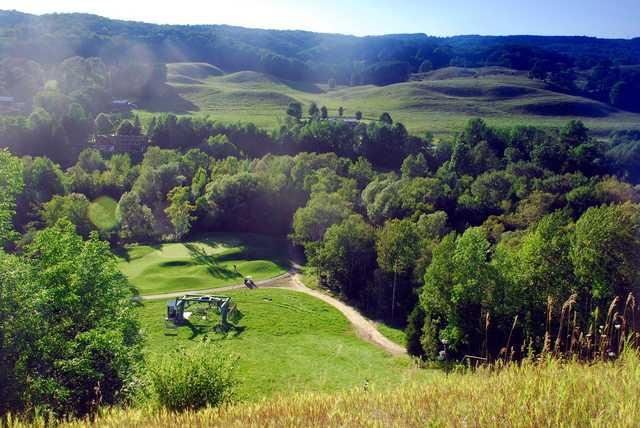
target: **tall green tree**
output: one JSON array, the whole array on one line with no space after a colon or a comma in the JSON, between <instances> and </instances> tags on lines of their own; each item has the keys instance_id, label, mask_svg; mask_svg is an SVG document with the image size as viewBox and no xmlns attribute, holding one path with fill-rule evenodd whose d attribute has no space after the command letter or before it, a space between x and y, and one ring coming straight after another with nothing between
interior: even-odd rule
<instances>
[{"instance_id":1,"label":"tall green tree","mask_svg":"<svg viewBox=\"0 0 640 428\"><path fill-rule=\"evenodd\" d=\"M305 245L310 242L316 242L321 240L329 227L343 221L352 213L350 204L337 194L316 193L312 195L306 206L301 208L296 211L293 219L293 231L291 236L295 242L301 245Z\"/></svg>"},{"instance_id":2,"label":"tall green tree","mask_svg":"<svg viewBox=\"0 0 640 428\"><path fill-rule=\"evenodd\" d=\"M573 263L576 277L586 294L591 296L595 305L599 305L603 311L615 295L625 299L628 293L640 291L640 237L640 208L638 204L626 203L621 205L607 205L589 208L576 223L575 232L571 250L571 259Z\"/></svg>"},{"instance_id":3,"label":"tall green tree","mask_svg":"<svg viewBox=\"0 0 640 428\"><path fill-rule=\"evenodd\" d=\"M15 214L16 206L16 198L23 190L24 185L23 172L23 164L19 159L13 156L6 150L0 150L0 189L3 189L0 193L0 252L8 242L14 238L13 225L12 221Z\"/></svg>"},{"instance_id":4,"label":"tall green tree","mask_svg":"<svg viewBox=\"0 0 640 428\"><path fill-rule=\"evenodd\" d=\"M287 115L292 117L298 120L301 119L302 115L302 105L298 102L292 102L288 104L287 111L286 110Z\"/></svg>"},{"instance_id":5,"label":"tall green tree","mask_svg":"<svg viewBox=\"0 0 640 428\"><path fill-rule=\"evenodd\" d=\"M179 240L189 232L191 227L191 222L195 219L192 214L196 207L190 202L190 192L188 187L178 186L171 190L167 196L167 200L171 203L165 210L165 212L169 218L174 228L174 232L176 240Z\"/></svg>"},{"instance_id":6,"label":"tall green tree","mask_svg":"<svg viewBox=\"0 0 640 428\"><path fill-rule=\"evenodd\" d=\"M362 291L375 265L375 234L373 228L365 222L361 216L353 214L342 222L331 226L327 229L319 251L319 256L322 261L323 271L328 273L330 281L337 285L345 296L350 299L358 298Z\"/></svg>"},{"instance_id":7,"label":"tall green tree","mask_svg":"<svg viewBox=\"0 0 640 428\"><path fill-rule=\"evenodd\" d=\"M18 314L23 313L28 316L9 319L10 341L15 353L9 364L10 392L17 392L12 403L14 411L33 409L35 405L53 411L57 416L70 415L82 416L95 411L99 405L114 405L126 399L142 362L141 341L128 282L120 271L107 243L100 241L94 236L86 242L75 233L73 225L66 221L61 221L54 226L38 233L21 259L0 257L0 290L7 284L18 292L12 312ZM0 328L7 328L7 323L0 320ZM3 340L0 334L0 346Z\"/></svg>"},{"instance_id":8,"label":"tall green tree","mask_svg":"<svg viewBox=\"0 0 640 428\"><path fill-rule=\"evenodd\" d=\"M378 234L376 243L377 257L378 264L383 271L393 274L391 310L391 317L392 321L395 319L396 291L398 280L398 275L410 273L414 266L419 252L419 238L416 225L408 219L402 220L393 219L386 222Z\"/></svg>"},{"instance_id":9,"label":"tall green tree","mask_svg":"<svg viewBox=\"0 0 640 428\"><path fill-rule=\"evenodd\" d=\"M56 195L48 202L43 205L42 212L42 218L47 226L54 226L60 220L65 218L73 224L76 228L76 232L84 237L88 237L90 232L95 229L89 218L89 211L90 203L84 194L71 193L67 195Z\"/></svg>"},{"instance_id":10,"label":"tall green tree","mask_svg":"<svg viewBox=\"0 0 640 428\"><path fill-rule=\"evenodd\" d=\"M132 191L123 194L118 204L117 215L120 226L119 233L120 237L126 241L145 241L152 240L157 236L154 227L154 218L151 210L148 206L143 204L140 198L136 192Z\"/></svg>"}]
</instances>

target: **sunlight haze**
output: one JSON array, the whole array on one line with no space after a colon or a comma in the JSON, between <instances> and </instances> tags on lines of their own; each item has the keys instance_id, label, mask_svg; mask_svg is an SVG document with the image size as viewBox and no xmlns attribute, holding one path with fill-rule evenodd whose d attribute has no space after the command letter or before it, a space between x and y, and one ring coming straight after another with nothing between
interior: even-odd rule
<instances>
[{"instance_id":1,"label":"sunlight haze","mask_svg":"<svg viewBox=\"0 0 640 428\"><path fill-rule=\"evenodd\" d=\"M226 24L253 28L292 29L360 35L373 35L397 33L424 33L437 36L466 34L501 35L507 34L582 35L612 38L631 38L639 36L640 4L637 0L622 0L611 2L599 0L521 1L490 0L479 2L471 0L431 1L404 0L390 3L377 0L371 1L358 0L347 2L328 0L321 2L306 0L278 0L265 2L259 0L209 1L185 0L177 4L169 2L127 1L91 2L76 0L49 1L45 0L6 0L0 3L0 9L12 9L34 14L76 12L90 13L112 18L166 24Z\"/></svg>"}]
</instances>

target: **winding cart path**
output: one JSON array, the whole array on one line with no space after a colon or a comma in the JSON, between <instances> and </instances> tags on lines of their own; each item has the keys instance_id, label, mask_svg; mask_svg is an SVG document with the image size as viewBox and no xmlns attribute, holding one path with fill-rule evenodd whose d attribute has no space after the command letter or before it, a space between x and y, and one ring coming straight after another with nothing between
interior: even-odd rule
<instances>
[{"instance_id":1,"label":"winding cart path","mask_svg":"<svg viewBox=\"0 0 640 428\"><path fill-rule=\"evenodd\" d=\"M329 295L316 290L311 289L303 284L300 279L298 273L300 266L294 263L293 267L288 273L269 279L256 282L257 288L273 288L290 290L306 294L323 301L339 310L349 321L360 338L383 349L394 356L406 355L406 350L401 346L390 340L379 332L374 323L363 316L358 310L335 298ZM147 295L137 297L137 301L148 301L168 299L180 297L186 294L208 294L240 289L245 288L244 284L201 290L174 292L170 293Z\"/></svg>"}]
</instances>

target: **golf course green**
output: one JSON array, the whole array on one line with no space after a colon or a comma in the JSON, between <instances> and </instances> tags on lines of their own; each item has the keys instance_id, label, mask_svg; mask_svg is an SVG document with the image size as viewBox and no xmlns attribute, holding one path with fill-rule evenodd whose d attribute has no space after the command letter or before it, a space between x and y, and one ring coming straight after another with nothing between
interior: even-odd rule
<instances>
[{"instance_id":1,"label":"golf course green","mask_svg":"<svg viewBox=\"0 0 640 428\"><path fill-rule=\"evenodd\" d=\"M211 234L188 242L153 245L130 245L123 248L118 252L120 268L141 295L214 288L241 283L244 277L250 276L257 281L274 277L284 273L290 268L287 259L287 244L283 239L251 234Z\"/></svg>"}]
</instances>

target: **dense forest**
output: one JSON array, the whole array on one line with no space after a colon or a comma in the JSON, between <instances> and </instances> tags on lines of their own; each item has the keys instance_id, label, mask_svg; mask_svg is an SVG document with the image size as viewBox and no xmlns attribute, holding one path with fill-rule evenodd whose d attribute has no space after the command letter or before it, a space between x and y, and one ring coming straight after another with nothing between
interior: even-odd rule
<instances>
[{"instance_id":1,"label":"dense forest","mask_svg":"<svg viewBox=\"0 0 640 428\"><path fill-rule=\"evenodd\" d=\"M507 36L503 37L467 36L440 38L418 34L359 37L298 31L284 31L249 29L219 25L174 26L118 21L91 15L73 14L59 14L36 16L0 10L0 57L32 60L27 67L28 73L37 76L33 69L48 70L71 57L98 58L109 68L125 69L121 75L111 81L128 81L122 77L131 77L135 81L153 76L153 64L173 62L204 62L216 65L226 71L255 70L296 81L325 82L331 80L343 85L377 84L383 85L406 81L412 73L422 73L449 66L470 67L497 66L529 71L532 78L544 80L556 89L589 97L612 104L622 109L639 110L640 86L640 39L622 40L579 37ZM0 80L0 90L13 88L11 77ZM0 75L15 73L9 65L0 66ZM131 62L137 63L138 70L127 70Z\"/></svg>"}]
</instances>

